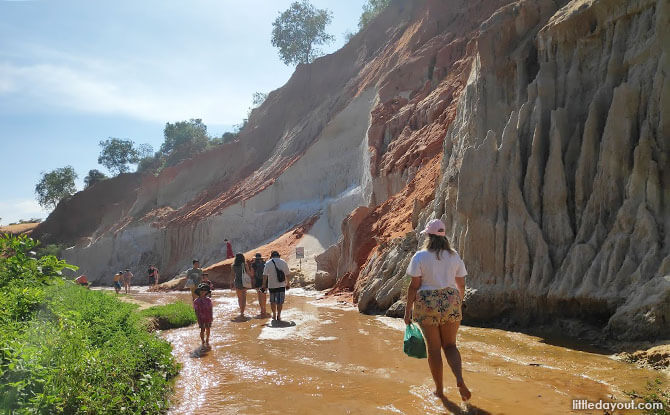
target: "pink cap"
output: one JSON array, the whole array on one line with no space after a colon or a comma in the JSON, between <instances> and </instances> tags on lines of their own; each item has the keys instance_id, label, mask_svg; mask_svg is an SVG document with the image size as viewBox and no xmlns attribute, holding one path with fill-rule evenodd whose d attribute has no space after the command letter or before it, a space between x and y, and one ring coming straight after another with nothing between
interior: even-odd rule
<instances>
[{"instance_id":1,"label":"pink cap","mask_svg":"<svg viewBox=\"0 0 670 415\"><path fill-rule=\"evenodd\" d=\"M439 219L433 219L427 223L425 229L421 233L425 233L437 235L442 236L446 236L444 223Z\"/></svg>"}]
</instances>

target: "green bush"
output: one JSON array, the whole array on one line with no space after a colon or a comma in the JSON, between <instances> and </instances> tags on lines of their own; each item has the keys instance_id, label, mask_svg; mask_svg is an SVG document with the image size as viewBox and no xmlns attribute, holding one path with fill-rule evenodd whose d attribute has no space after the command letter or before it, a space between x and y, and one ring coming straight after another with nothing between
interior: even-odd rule
<instances>
[{"instance_id":1,"label":"green bush","mask_svg":"<svg viewBox=\"0 0 670 415\"><path fill-rule=\"evenodd\" d=\"M663 381L659 377L653 381L648 381L645 392L638 393L634 391L626 392L629 397L640 402L651 403L657 403L659 402L663 404L663 409L650 410L646 410L642 413L645 415L670 415L670 391L663 385Z\"/></svg>"},{"instance_id":2,"label":"green bush","mask_svg":"<svg viewBox=\"0 0 670 415\"><path fill-rule=\"evenodd\" d=\"M45 245L38 245L35 251L38 258L51 255L58 258L62 258L62 252L65 246L61 244L49 244Z\"/></svg>"},{"instance_id":3,"label":"green bush","mask_svg":"<svg viewBox=\"0 0 670 415\"><path fill-rule=\"evenodd\" d=\"M150 307L140 312L143 316L153 318L157 320L160 329L178 328L187 326L195 323L197 319L192 305L182 302L177 302L170 304Z\"/></svg>"},{"instance_id":4,"label":"green bush","mask_svg":"<svg viewBox=\"0 0 670 415\"><path fill-rule=\"evenodd\" d=\"M144 319L137 311L135 305L124 303L104 292L89 290L58 278L64 267L74 268L50 255L36 260L26 254L36 243L27 237L0 238L0 319L0 413L63 413L72 414L95 413L118 413L137 414L160 413L166 411L173 378L177 373L178 366L171 355L171 345L146 330Z\"/></svg>"}]
</instances>

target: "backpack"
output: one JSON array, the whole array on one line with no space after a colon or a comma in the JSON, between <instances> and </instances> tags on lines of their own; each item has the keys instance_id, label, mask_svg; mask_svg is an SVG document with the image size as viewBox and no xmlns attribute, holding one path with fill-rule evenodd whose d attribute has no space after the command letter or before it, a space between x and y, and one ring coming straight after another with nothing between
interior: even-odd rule
<instances>
[{"instance_id":1,"label":"backpack","mask_svg":"<svg viewBox=\"0 0 670 415\"><path fill-rule=\"evenodd\" d=\"M284 282L285 280L285 273L281 270L279 270L274 261L273 259L272 262L276 270L277 278L278 281L280 282Z\"/></svg>"}]
</instances>

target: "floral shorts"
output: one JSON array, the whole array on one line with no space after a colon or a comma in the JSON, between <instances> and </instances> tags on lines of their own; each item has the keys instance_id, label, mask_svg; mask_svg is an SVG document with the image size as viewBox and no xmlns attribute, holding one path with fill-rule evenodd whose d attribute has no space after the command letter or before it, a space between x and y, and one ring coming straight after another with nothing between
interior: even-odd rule
<instances>
[{"instance_id":1,"label":"floral shorts","mask_svg":"<svg viewBox=\"0 0 670 415\"><path fill-rule=\"evenodd\" d=\"M448 286L447 288L435 290L422 290L417 292L417 297L413 307L413 319L420 324L429 325L440 325L449 322L459 322L462 320L460 292L456 289Z\"/></svg>"}]
</instances>

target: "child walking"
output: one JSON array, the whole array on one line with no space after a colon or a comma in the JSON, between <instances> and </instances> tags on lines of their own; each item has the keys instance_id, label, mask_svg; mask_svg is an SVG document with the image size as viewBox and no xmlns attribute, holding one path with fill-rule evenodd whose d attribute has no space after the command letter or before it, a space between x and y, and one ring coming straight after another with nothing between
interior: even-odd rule
<instances>
[{"instance_id":1,"label":"child walking","mask_svg":"<svg viewBox=\"0 0 670 415\"><path fill-rule=\"evenodd\" d=\"M121 285L121 281L123 277L123 273L124 272L120 271L116 273L113 280L114 282L114 288L116 292L118 295L122 287Z\"/></svg>"},{"instance_id":2,"label":"child walking","mask_svg":"<svg viewBox=\"0 0 670 415\"><path fill-rule=\"evenodd\" d=\"M209 285L205 283L200 283L194 292L197 296L193 303L200 329L200 336L203 346L209 347L210 329L213 318L213 308L211 299L207 297L211 290Z\"/></svg>"}]
</instances>

